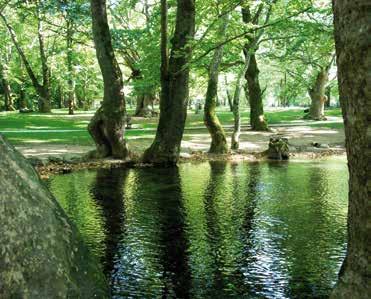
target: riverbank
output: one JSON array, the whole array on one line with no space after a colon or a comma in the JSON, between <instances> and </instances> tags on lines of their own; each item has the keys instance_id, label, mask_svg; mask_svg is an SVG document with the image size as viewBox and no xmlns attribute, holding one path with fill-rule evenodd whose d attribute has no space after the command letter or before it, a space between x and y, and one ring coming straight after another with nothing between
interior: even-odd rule
<instances>
[{"instance_id":1,"label":"riverbank","mask_svg":"<svg viewBox=\"0 0 371 299\"><path fill-rule=\"evenodd\" d=\"M32 157L28 158L30 162L34 165L41 178L46 179L51 175L56 174L65 174L84 169L108 169L126 167L126 168L151 167L151 164L145 164L141 162L139 156L133 155L130 159L126 160L113 159L109 158L96 160L84 160L83 156L79 157L75 156L70 160L56 157L52 157L47 161ZM265 151L261 152L247 152L242 150L222 155L212 154L205 152L181 153L179 163L197 163L211 161L218 161L239 162L245 161L252 162L259 162L268 160ZM304 151L291 147L290 157L290 161L305 160L317 160L335 156L342 156L346 157L345 149L340 147L332 148L311 147L313 149Z\"/></svg>"}]
</instances>

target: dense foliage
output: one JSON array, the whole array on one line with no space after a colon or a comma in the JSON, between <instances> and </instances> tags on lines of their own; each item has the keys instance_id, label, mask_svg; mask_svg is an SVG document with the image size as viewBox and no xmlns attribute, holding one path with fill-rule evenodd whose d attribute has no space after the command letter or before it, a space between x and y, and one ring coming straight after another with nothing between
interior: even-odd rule
<instances>
[{"instance_id":1,"label":"dense foliage","mask_svg":"<svg viewBox=\"0 0 371 299\"><path fill-rule=\"evenodd\" d=\"M260 84L265 105L308 105L310 101L308 91L314 83L318 70L331 62L334 51L331 6L329 1L291 0L264 0L256 1L220 0L203 0L196 2L196 31L192 46L193 54L190 64L190 104L204 101L208 79L208 70L214 51L218 46L223 45L224 49L219 75L218 104L228 105L227 91L233 95L235 81L244 64L242 50L249 41L256 40L254 51L260 71ZM0 8L2 18L0 25L1 95L0 106L2 110L25 108L37 110L40 96L20 54L20 48L39 84L50 90L51 106L55 108L66 107L77 109L97 108L103 93L103 85L95 53L91 27L90 2L85 0L44 0L24 1L12 0L2 2ZM127 105L134 106L145 100L148 107L158 104L160 87L160 2L150 0L133 0L113 1L107 2L110 27L116 55L123 73ZM331 88L333 105L337 104L337 91L334 83L335 71L332 63L327 89ZM169 32L173 33L176 8L175 1L169 1ZM248 7L251 15L259 18L246 23L241 16L241 10ZM224 15L228 15L228 24L225 35L221 36L218 31ZM241 105L248 104L242 89ZM17 44L12 39L11 30L16 38Z\"/></svg>"}]
</instances>

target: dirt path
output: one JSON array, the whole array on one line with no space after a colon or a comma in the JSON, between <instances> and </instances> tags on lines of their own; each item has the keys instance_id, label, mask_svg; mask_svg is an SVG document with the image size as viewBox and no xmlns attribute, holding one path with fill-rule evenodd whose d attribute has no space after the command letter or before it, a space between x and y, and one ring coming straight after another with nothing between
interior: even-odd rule
<instances>
[{"instance_id":1,"label":"dirt path","mask_svg":"<svg viewBox=\"0 0 371 299\"><path fill-rule=\"evenodd\" d=\"M269 138L278 135L288 138L293 151L303 151L314 152L318 149L312 146L312 142L321 143L323 147L333 149L344 149L344 129L335 129L316 127L312 127L303 125L287 126L274 127L272 132L257 132L245 130L241 132L240 143L240 149L246 153L252 153L261 152L267 149ZM52 144L43 143L41 144L26 144L16 147L27 157L36 157L41 159L51 157L80 156L95 148L91 146L68 145ZM208 150L210 142L210 138L207 132L193 134L192 131L186 131L182 143L182 153L204 152ZM129 144L131 150L139 154L143 152L152 142L152 136L130 137ZM230 133L227 129L228 143L230 140Z\"/></svg>"}]
</instances>

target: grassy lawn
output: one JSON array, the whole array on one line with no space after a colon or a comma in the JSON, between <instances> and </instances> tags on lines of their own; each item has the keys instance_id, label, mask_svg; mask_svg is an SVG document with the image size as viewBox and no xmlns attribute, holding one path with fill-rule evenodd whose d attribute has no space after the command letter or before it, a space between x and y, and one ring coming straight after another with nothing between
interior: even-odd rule
<instances>
[{"instance_id":1,"label":"grassy lawn","mask_svg":"<svg viewBox=\"0 0 371 299\"><path fill-rule=\"evenodd\" d=\"M87 125L94 111L78 111L74 116L69 116L64 108L59 110L53 110L53 114L41 114L37 113L23 114L16 112L4 112L0 113L0 132L8 138L13 144L36 143L68 144L83 145L92 145L93 141L86 130ZM133 129L127 130L126 135L128 139L153 137L157 126L157 118L148 119L140 118L135 118L133 121ZM269 123L270 124L288 123L301 120L303 115L303 109L278 109L274 111L270 110L265 113ZM202 113L196 115L193 111L189 111L186 124L186 129L192 129L192 133L205 132ZM233 124L233 114L227 110L220 110L217 114L222 124L227 126ZM340 128L344 125L341 123L334 123L318 124L314 122L310 126L334 128ZM249 124L249 112L246 110L241 112L242 124ZM332 109L326 111L326 115L331 116L341 116L341 109ZM134 112L129 110L129 114ZM58 132L51 131L56 129Z\"/></svg>"}]
</instances>

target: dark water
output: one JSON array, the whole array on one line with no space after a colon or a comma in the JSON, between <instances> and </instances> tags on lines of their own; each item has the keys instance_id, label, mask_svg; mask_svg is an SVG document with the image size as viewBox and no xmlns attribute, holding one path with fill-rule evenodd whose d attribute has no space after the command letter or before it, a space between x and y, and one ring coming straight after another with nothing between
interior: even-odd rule
<instances>
[{"instance_id":1,"label":"dark water","mask_svg":"<svg viewBox=\"0 0 371 299\"><path fill-rule=\"evenodd\" d=\"M335 281L346 248L347 170L344 159L318 162L262 163L217 163L183 164L177 169L124 169L85 171L53 177L49 183L52 191L68 214L76 223L93 252L101 261L103 269L111 283L113 298L322 298L327 296Z\"/></svg>"}]
</instances>

